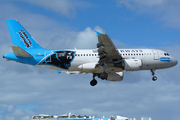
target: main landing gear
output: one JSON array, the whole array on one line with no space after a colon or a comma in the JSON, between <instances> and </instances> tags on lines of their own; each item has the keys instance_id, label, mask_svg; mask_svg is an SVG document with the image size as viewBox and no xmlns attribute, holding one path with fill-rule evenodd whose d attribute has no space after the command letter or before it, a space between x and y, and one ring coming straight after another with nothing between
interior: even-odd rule
<instances>
[{"instance_id":1,"label":"main landing gear","mask_svg":"<svg viewBox=\"0 0 180 120\"><path fill-rule=\"evenodd\" d=\"M94 73L93 74L93 79L90 83L91 86L95 86L97 84L97 80L94 78L98 75Z\"/></svg>"},{"instance_id":2,"label":"main landing gear","mask_svg":"<svg viewBox=\"0 0 180 120\"><path fill-rule=\"evenodd\" d=\"M102 79L102 80L107 79L108 75L106 72L102 72L104 73L98 74L93 73L93 79L90 83L91 86L95 86L97 84L97 80L94 78L97 76Z\"/></svg>"},{"instance_id":3,"label":"main landing gear","mask_svg":"<svg viewBox=\"0 0 180 120\"><path fill-rule=\"evenodd\" d=\"M90 83L91 86L95 86L97 84L97 80L95 79L93 79Z\"/></svg>"},{"instance_id":4,"label":"main landing gear","mask_svg":"<svg viewBox=\"0 0 180 120\"><path fill-rule=\"evenodd\" d=\"M106 72L102 72L104 73L100 74L99 78L103 79L101 80L107 79L108 75Z\"/></svg>"},{"instance_id":5,"label":"main landing gear","mask_svg":"<svg viewBox=\"0 0 180 120\"><path fill-rule=\"evenodd\" d=\"M152 79L154 81L158 80L157 79L157 77L155 75L154 77L155 73L155 69L151 69L152 75L153 75Z\"/></svg>"}]
</instances>

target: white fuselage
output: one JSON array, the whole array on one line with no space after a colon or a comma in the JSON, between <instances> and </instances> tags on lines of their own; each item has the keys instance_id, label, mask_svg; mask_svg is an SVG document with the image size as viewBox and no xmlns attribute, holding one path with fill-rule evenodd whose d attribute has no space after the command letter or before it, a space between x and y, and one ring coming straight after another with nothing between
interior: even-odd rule
<instances>
[{"instance_id":1,"label":"white fuselage","mask_svg":"<svg viewBox=\"0 0 180 120\"><path fill-rule=\"evenodd\" d=\"M137 59L141 61L142 66L138 69L123 69L119 67L109 66L104 65L103 67L97 67L95 70L95 65L98 63L99 59L98 53L97 49L92 49L86 50L88 49L84 49L80 50L70 50L76 52L75 56L72 62L71 63L71 67L67 70L62 69L52 66L46 65L48 66L42 65L44 66L38 65L36 66L42 67L59 70L64 71L78 71L88 73L99 73L103 72L104 67L105 68L105 72L113 72L130 71L145 70L158 69L162 69L171 67L176 65L177 64L177 60L170 56L165 52L161 50L153 49L118 49L119 52L124 60L130 60Z\"/></svg>"}]
</instances>

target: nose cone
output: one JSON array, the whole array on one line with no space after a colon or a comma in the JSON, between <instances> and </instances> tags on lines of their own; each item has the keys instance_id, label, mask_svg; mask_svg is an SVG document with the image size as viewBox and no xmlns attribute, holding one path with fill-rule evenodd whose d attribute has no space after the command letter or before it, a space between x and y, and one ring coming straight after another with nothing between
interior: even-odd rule
<instances>
[{"instance_id":1,"label":"nose cone","mask_svg":"<svg viewBox=\"0 0 180 120\"><path fill-rule=\"evenodd\" d=\"M178 61L174 58L173 57L172 62L173 66L177 65L178 63Z\"/></svg>"}]
</instances>

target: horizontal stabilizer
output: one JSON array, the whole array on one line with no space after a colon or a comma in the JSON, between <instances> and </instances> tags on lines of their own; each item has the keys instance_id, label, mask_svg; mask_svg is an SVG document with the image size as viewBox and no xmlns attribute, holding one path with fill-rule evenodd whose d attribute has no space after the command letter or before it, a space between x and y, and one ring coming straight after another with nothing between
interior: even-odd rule
<instances>
[{"instance_id":1,"label":"horizontal stabilizer","mask_svg":"<svg viewBox=\"0 0 180 120\"><path fill-rule=\"evenodd\" d=\"M16 56L23 57L32 57L32 55L31 55L27 52L18 46L11 46L13 51Z\"/></svg>"}]
</instances>

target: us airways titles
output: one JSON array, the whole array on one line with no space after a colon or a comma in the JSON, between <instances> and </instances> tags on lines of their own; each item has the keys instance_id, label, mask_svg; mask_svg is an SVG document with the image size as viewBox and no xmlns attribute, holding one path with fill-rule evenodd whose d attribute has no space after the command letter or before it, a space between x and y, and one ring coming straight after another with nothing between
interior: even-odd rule
<instances>
[{"instance_id":1,"label":"us airways titles","mask_svg":"<svg viewBox=\"0 0 180 120\"><path fill-rule=\"evenodd\" d=\"M26 47L28 48L32 47L32 43L27 34L24 32L24 30L20 30L20 32L17 32L19 35L22 41L23 41ZM26 40L27 39L27 41ZM27 42L27 41L29 41ZM29 43L28 43L29 42Z\"/></svg>"},{"instance_id":2,"label":"us airways titles","mask_svg":"<svg viewBox=\"0 0 180 120\"><path fill-rule=\"evenodd\" d=\"M121 52L129 52L130 53L135 52L140 53L138 52L143 52L143 50L139 49L140 50L136 49L129 49L121 50L120 48L119 52L123 53ZM98 52L98 49L92 51L95 53Z\"/></svg>"}]
</instances>

